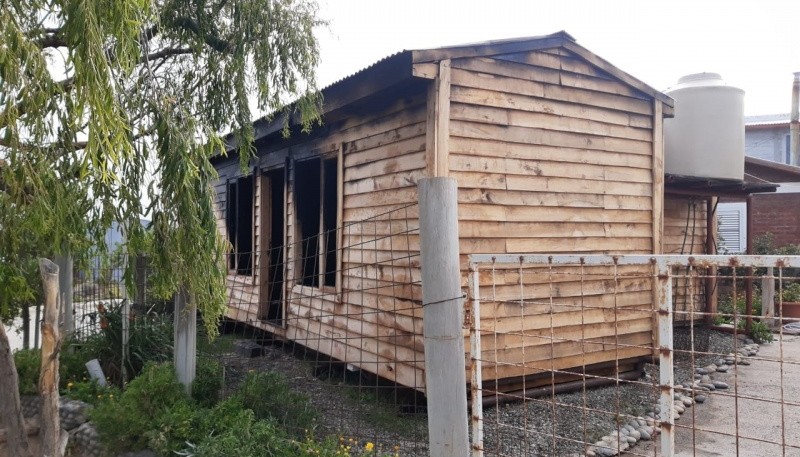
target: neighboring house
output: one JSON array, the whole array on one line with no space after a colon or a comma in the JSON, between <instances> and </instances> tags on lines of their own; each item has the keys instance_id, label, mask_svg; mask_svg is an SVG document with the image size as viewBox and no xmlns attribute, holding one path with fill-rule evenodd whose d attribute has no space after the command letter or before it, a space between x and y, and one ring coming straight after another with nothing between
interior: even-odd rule
<instances>
[{"instance_id":1,"label":"neighboring house","mask_svg":"<svg viewBox=\"0 0 800 457\"><path fill-rule=\"evenodd\" d=\"M679 244L687 206L682 193L668 201L669 217L664 214L662 118L673 114L672 100L577 44L572 37L563 32L551 35L396 53L324 89L324 126L308 134L282 135L284 117L255 122L257 156L243 174L235 148L212 161L219 173L217 211L219 230L234 246L229 265L229 316L406 386L424 388L424 375L418 234L417 183L421 177L450 176L458 181L459 242L463 269L468 253L661 253L667 243ZM509 378L530 375L536 362L556 369L627 367L652 354L653 323L651 313L627 314L623 323L605 309L578 311L553 310L556 336L585 332L589 346L568 341L551 343L517 341L512 334L493 349L506 364L482 371L487 378ZM648 281L623 278L618 284L600 277L585 284L567 281L556 286L557 303L574 303L582 296L602 306L647 307L653 303ZM512 321L540 333L547 318L518 320L519 306L497 302L486 325ZM544 301L550 288L541 275L526 285ZM495 290L519 295L518 279L509 278ZM401 237L392 238L395 228L406 230Z\"/></svg>"},{"instance_id":2,"label":"neighboring house","mask_svg":"<svg viewBox=\"0 0 800 457\"><path fill-rule=\"evenodd\" d=\"M745 116L745 156L786 164L790 164L790 113L769 115Z\"/></svg>"},{"instance_id":3,"label":"neighboring house","mask_svg":"<svg viewBox=\"0 0 800 457\"><path fill-rule=\"evenodd\" d=\"M800 167L785 164L753 157L745 157L745 174L748 180L776 183L779 187L774 193L756 193L751 196L750 203L752 217L748 218L746 201L742 199L729 198L720 202L718 209L720 240L719 246L722 251L734 253L745 252L749 220L752 224L750 234L754 238L770 233L774 234L774 243L776 247L791 244L800 244Z\"/></svg>"}]
</instances>

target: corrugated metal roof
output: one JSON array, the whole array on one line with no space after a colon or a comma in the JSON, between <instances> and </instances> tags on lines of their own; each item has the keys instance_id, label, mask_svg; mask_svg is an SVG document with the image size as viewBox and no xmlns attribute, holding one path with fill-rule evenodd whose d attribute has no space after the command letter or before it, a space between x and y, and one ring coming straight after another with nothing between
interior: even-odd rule
<instances>
[{"instance_id":1,"label":"corrugated metal roof","mask_svg":"<svg viewBox=\"0 0 800 457\"><path fill-rule=\"evenodd\" d=\"M774 125L789 124L790 116L789 112L784 114L775 114L765 115L749 116L745 116L745 126L765 126Z\"/></svg>"}]
</instances>

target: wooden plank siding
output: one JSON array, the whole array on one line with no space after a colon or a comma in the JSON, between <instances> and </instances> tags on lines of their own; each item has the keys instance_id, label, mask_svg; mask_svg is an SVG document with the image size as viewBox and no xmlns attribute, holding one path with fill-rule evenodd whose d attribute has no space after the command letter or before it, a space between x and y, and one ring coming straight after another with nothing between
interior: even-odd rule
<instances>
[{"instance_id":1,"label":"wooden plank siding","mask_svg":"<svg viewBox=\"0 0 800 457\"><path fill-rule=\"evenodd\" d=\"M502 56L453 59L451 67L450 173L459 184L459 231L463 270L466 266L466 256L473 253L654 253L654 147L653 129L663 121L654 111L654 100L564 50L556 54L537 51ZM504 268L481 274L484 379L531 376L545 369L565 369L652 354L651 274L648 267L625 268L616 279L610 269L550 274L546 268ZM462 279L466 286L466 270Z\"/></svg>"},{"instance_id":2,"label":"wooden plank siding","mask_svg":"<svg viewBox=\"0 0 800 457\"><path fill-rule=\"evenodd\" d=\"M279 326L259 318L261 256L253 258L253 276L229 274L229 318L254 326L358 368L424 392L423 323L417 183L426 176L450 176L458 182L459 243L463 288L467 287L467 256L476 253L672 253L682 232L676 226L688 214L680 201L663 200L662 115L672 113L669 99L653 91L578 48L564 48L564 37L552 40L554 48L478 55L471 49L407 51L412 81L342 106L313 134L295 133L287 140L274 133L258 141L258 152L248 172L256 174L286 165L284 320ZM508 379L510 384L542 372L588 366L630 369L639 358L652 355L654 336L652 273L650 267L503 266L480 271L484 379ZM302 283L297 199L303 159L339 157L337 176L337 286L314 287ZM227 181L243 175L236 156L215 160L218 173L216 211L220 233L227 237L226 216ZM259 223L266 218L268 199L259 179L254 179L254 250L265 250ZM353 85L373 69L350 77ZM705 226L698 218L696 242Z\"/></svg>"},{"instance_id":3,"label":"wooden plank siding","mask_svg":"<svg viewBox=\"0 0 800 457\"><path fill-rule=\"evenodd\" d=\"M424 389L422 322L417 199L417 181L426 174L426 91L418 90L376 112L353 116L326 129L326 133L284 146L280 145L258 151L258 157L281 153L294 160L288 174L287 187L285 325L280 327L258 318L258 288L248 286L242 276L230 275L228 281L230 302L227 314L230 318L276 334L313 350L410 387ZM299 241L296 230L295 189L305 184L296 177L297 161L315 157L336 157L341 148L340 217L338 223L340 279L337 288L301 286L298 270ZM222 164L217 189L217 218L221 233L225 236L225 179L238 174L238 169ZM255 215L260 221L262 209L255 207ZM261 190L256 188L256 201Z\"/></svg>"},{"instance_id":4,"label":"wooden plank siding","mask_svg":"<svg viewBox=\"0 0 800 457\"><path fill-rule=\"evenodd\" d=\"M667 194L664 200L664 254L706 254L706 200ZM702 312L705 308L705 282L700 276L706 272L698 270L690 270L686 268L675 268L672 273L677 276L673 284L673 304L675 312L675 320L682 321L693 319L698 321L702 316L689 316L688 311Z\"/></svg>"}]
</instances>

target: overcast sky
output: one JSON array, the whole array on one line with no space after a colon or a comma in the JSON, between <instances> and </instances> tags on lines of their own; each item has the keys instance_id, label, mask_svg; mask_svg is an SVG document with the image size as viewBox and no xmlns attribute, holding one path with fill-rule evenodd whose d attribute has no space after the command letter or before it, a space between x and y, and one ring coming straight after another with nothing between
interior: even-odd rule
<instances>
[{"instance_id":1,"label":"overcast sky","mask_svg":"<svg viewBox=\"0 0 800 457\"><path fill-rule=\"evenodd\" d=\"M701 72L719 72L727 83L745 89L745 115L788 113L790 108L792 73L800 70L800 0L656 1L575 0L527 1L501 0L320 0L321 16L330 20L330 29L320 33L322 63L319 70L319 84L323 87L398 51L443 46L496 39L543 35L563 30L571 34L579 44L655 88L663 90L675 84L680 76Z\"/></svg>"}]
</instances>

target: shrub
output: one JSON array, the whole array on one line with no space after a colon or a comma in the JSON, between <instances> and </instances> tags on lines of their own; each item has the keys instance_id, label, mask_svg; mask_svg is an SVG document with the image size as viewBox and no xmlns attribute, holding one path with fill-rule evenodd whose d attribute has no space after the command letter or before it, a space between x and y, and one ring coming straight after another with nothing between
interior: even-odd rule
<instances>
[{"instance_id":1,"label":"shrub","mask_svg":"<svg viewBox=\"0 0 800 457\"><path fill-rule=\"evenodd\" d=\"M771 343L774 338L771 329L764 322L758 321L753 321L751 325L751 329L749 335L752 340L757 343ZM744 327L744 321L742 321L741 326Z\"/></svg>"},{"instance_id":2,"label":"shrub","mask_svg":"<svg viewBox=\"0 0 800 457\"><path fill-rule=\"evenodd\" d=\"M38 394L38 380L40 371L41 357L40 351L35 349L25 349L14 352L14 362L17 370L19 390L20 395L34 395Z\"/></svg>"},{"instance_id":3,"label":"shrub","mask_svg":"<svg viewBox=\"0 0 800 457\"><path fill-rule=\"evenodd\" d=\"M270 419L275 421L297 436L302 436L304 431L312 428L316 419L316 413L310 405L307 397L292 391L284 378L276 373L249 373L242 385L233 397L246 407L252 409L257 419Z\"/></svg>"},{"instance_id":4,"label":"shrub","mask_svg":"<svg viewBox=\"0 0 800 457\"><path fill-rule=\"evenodd\" d=\"M128 357L125 364L127 378L131 379L137 376L148 362L163 362L171 360L172 356L173 328L170 322L150 316L137 316L130 320L129 331ZM98 358L105 374L114 384L121 385L122 381L122 322L123 316L121 306L114 306L105 311L102 317L107 324L97 333L88 337L82 344L82 352L91 358Z\"/></svg>"},{"instance_id":5,"label":"shrub","mask_svg":"<svg viewBox=\"0 0 800 457\"><path fill-rule=\"evenodd\" d=\"M265 420L256 420L252 410L244 409L238 404L234 402L227 402L221 411L217 409L213 410L209 417L214 418L205 426L214 431L197 444L192 444L180 454L201 457L226 457L231 455L234 450L236 455L240 457L283 456L289 457L299 455L297 445L287 437L286 433L277 427L275 421Z\"/></svg>"},{"instance_id":6,"label":"shrub","mask_svg":"<svg viewBox=\"0 0 800 457\"><path fill-rule=\"evenodd\" d=\"M746 305L746 298L743 292L736 295L735 302L732 295L726 296L719 300L718 305L718 312L721 314L726 314L726 316L717 316L719 323L732 323L734 311L734 303L736 308L736 313L740 318L745 317ZM752 316L760 316L762 312L761 294L758 291L754 290L753 297L753 303Z\"/></svg>"},{"instance_id":7,"label":"shrub","mask_svg":"<svg viewBox=\"0 0 800 457\"><path fill-rule=\"evenodd\" d=\"M101 386L94 380L82 381L68 382L62 390L61 394L72 399L86 402L95 405L105 401L114 401L120 397L120 390L113 386Z\"/></svg>"},{"instance_id":8,"label":"shrub","mask_svg":"<svg viewBox=\"0 0 800 457\"><path fill-rule=\"evenodd\" d=\"M110 449L119 450L138 450L149 447L154 451L167 455L171 452L185 447L185 441L198 441L197 431L195 425L198 414L182 385L177 381L172 364L148 364L139 376L130 382L127 389L116 401L102 402L90 413L103 443Z\"/></svg>"},{"instance_id":9,"label":"shrub","mask_svg":"<svg viewBox=\"0 0 800 457\"><path fill-rule=\"evenodd\" d=\"M800 302L800 282L796 282L785 286L781 292L781 297L783 302Z\"/></svg>"},{"instance_id":10,"label":"shrub","mask_svg":"<svg viewBox=\"0 0 800 457\"><path fill-rule=\"evenodd\" d=\"M220 397L224 381L223 376L223 365L211 359L204 357L198 357L197 364L196 376L191 389L192 398L200 405L206 407L211 407L216 404Z\"/></svg>"}]
</instances>

